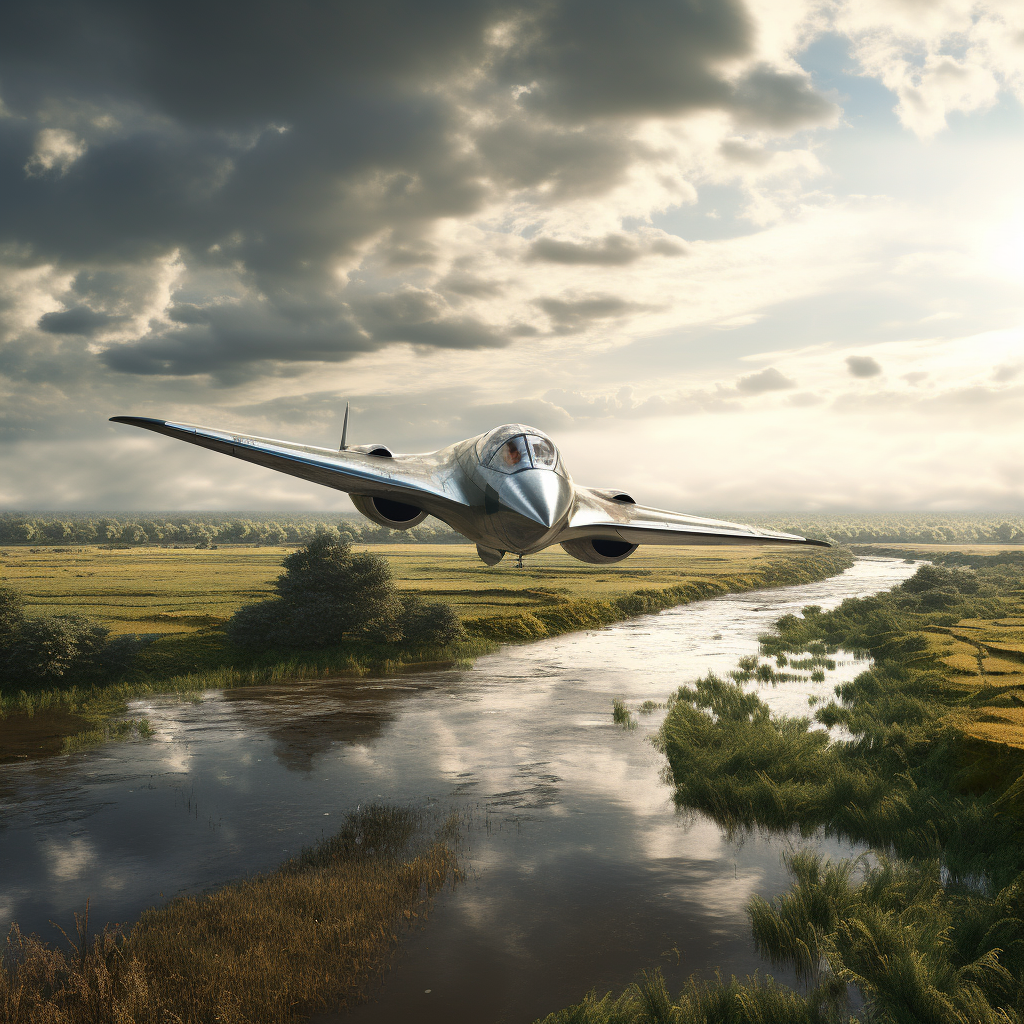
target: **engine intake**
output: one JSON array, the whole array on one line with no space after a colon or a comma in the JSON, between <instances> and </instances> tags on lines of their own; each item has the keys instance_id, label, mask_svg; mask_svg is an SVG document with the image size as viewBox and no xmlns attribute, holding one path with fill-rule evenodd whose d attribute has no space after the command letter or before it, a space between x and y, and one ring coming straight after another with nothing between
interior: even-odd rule
<instances>
[{"instance_id":1,"label":"engine intake","mask_svg":"<svg viewBox=\"0 0 1024 1024\"><path fill-rule=\"evenodd\" d=\"M412 505L384 498L352 494L350 498L358 511L367 518L379 525L394 529L404 530L419 524L427 517L428 513Z\"/></svg>"},{"instance_id":2,"label":"engine intake","mask_svg":"<svg viewBox=\"0 0 1024 1024\"><path fill-rule=\"evenodd\" d=\"M575 558L591 564L608 564L622 561L634 552L639 545L629 543L624 541L599 538L590 538L564 542L560 545L566 552Z\"/></svg>"},{"instance_id":3,"label":"engine intake","mask_svg":"<svg viewBox=\"0 0 1024 1024\"><path fill-rule=\"evenodd\" d=\"M624 504L637 504L634 498L626 492L617 490L601 489L594 489L594 493L604 498L620 502Z\"/></svg>"},{"instance_id":4,"label":"engine intake","mask_svg":"<svg viewBox=\"0 0 1024 1024\"><path fill-rule=\"evenodd\" d=\"M359 446L349 446L342 450L379 457L390 458L394 457L392 452L387 446L380 444L370 444Z\"/></svg>"}]
</instances>

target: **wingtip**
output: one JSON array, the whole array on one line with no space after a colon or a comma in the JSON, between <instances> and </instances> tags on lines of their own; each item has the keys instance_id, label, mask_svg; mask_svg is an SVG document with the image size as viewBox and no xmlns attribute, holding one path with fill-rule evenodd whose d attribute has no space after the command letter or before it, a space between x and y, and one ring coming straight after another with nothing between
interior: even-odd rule
<instances>
[{"instance_id":1,"label":"wingtip","mask_svg":"<svg viewBox=\"0 0 1024 1024\"><path fill-rule=\"evenodd\" d=\"M123 423L131 425L143 426L147 426L151 424L158 424L163 425L167 422L165 420L147 417L129 416L114 416L109 418L109 422Z\"/></svg>"},{"instance_id":2,"label":"wingtip","mask_svg":"<svg viewBox=\"0 0 1024 1024\"><path fill-rule=\"evenodd\" d=\"M819 546L827 548L831 548L833 545L829 542L807 538L805 538L805 543L809 545L815 546Z\"/></svg>"}]
</instances>

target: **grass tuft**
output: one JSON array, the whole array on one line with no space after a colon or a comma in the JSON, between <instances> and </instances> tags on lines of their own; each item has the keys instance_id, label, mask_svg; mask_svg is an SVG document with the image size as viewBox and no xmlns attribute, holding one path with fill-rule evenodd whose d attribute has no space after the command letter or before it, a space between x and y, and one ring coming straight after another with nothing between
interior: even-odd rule
<instances>
[{"instance_id":1,"label":"grass tuft","mask_svg":"<svg viewBox=\"0 0 1024 1024\"><path fill-rule=\"evenodd\" d=\"M612 704L612 709L613 721L618 725L627 730L632 730L637 728L637 722L625 702L622 698L614 698Z\"/></svg>"},{"instance_id":2,"label":"grass tuft","mask_svg":"<svg viewBox=\"0 0 1024 1024\"><path fill-rule=\"evenodd\" d=\"M178 897L162 907L147 910L129 933L113 926L90 936L87 914L76 918L77 932L68 949L57 949L13 927L8 938L8 965L0 967L0 1017L10 1024L50 1021L71 1024L114 1021L136 1024L221 1021L255 1024L291 1024L318 1010L341 1009L361 1000L367 980L385 965L401 930L423 919L435 894L460 876L454 847L458 823L450 818L431 834L418 813L374 804L348 817L342 831L269 874L255 876L204 897Z\"/></svg>"}]
</instances>

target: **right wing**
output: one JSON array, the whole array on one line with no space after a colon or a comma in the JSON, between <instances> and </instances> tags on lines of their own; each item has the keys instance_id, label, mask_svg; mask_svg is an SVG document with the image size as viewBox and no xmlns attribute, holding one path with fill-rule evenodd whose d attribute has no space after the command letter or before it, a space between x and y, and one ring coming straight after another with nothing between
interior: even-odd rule
<instances>
[{"instance_id":1,"label":"right wing","mask_svg":"<svg viewBox=\"0 0 1024 1024\"><path fill-rule=\"evenodd\" d=\"M589 538L625 541L631 544L692 545L753 544L792 544L831 547L827 542L808 539L795 535L642 506L613 498L593 489L577 487L577 508L557 541Z\"/></svg>"},{"instance_id":2,"label":"right wing","mask_svg":"<svg viewBox=\"0 0 1024 1024\"><path fill-rule=\"evenodd\" d=\"M351 493L383 498L415 505L435 515L462 509L467 505L442 460L429 455L386 457L329 449L146 417L116 416L111 421L143 428L318 484Z\"/></svg>"}]
</instances>

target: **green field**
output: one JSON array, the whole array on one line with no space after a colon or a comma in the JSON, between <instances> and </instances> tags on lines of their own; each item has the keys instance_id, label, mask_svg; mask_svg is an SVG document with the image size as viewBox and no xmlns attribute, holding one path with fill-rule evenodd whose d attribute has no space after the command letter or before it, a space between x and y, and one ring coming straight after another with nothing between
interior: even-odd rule
<instances>
[{"instance_id":1,"label":"green field","mask_svg":"<svg viewBox=\"0 0 1024 1024\"><path fill-rule=\"evenodd\" d=\"M281 573L281 560L293 548L237 546L212 550L144 548L117 550L86 547L61 550L13 548L0 555L3 582L23 594L29 615L77 613L98 621L115 633L167 633L192 631L225 622L238 607L270 595L272 581ZM539 608L568 599L591 598L605 600L643 588L660 589L725 577L746 589L770 567L814 557L813 551L764 548L642 547L625 562L599 567L577 561L556 547L527 559L524 569L516 569L511 558L490 569L479 561L472 545L421 544L369 545L364 549L388 556L401 591L451 603L465 619Z\"/></svg>"}]
</instances>

